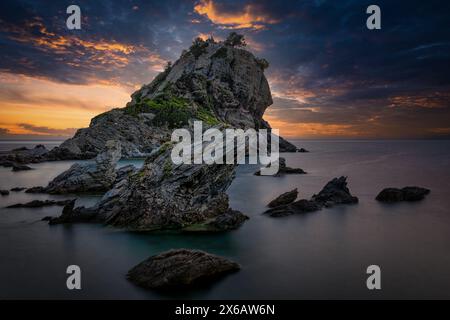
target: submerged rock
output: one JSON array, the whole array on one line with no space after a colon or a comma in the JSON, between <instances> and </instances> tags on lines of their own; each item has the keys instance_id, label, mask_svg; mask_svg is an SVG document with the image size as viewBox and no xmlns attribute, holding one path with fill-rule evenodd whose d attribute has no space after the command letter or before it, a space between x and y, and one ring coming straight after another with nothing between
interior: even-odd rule
<instances>
[{"instance_id":1,"label":"submerged rock","mask_svg":"<svg viewBox=\"0 0 450 320\"><path fill-rule=\"evenodd\" d=\"M68 170L62 173L52 180L45 189L45 191L51 194L80 193L85 192L95 192L106 191L111 188L117 177L117 173L115 168L117 163L121 157L121 150L120 143L116 141L111 140L106 143L106 149L95 158L95 162L83 164L77 163L73 164Z\"/></svg>"},{"instance_id":2,"label":"submerged rock","mask_svg":"<svg viewBox=\"0 0 450 320\"><path fill-rule=\"evenodd\" d=\"M190 286L212 280L225 274L239 270L240 268L239 264L225 258L197 250L180 249L176 249L152 256L131 269L127 274L127 278L132 282L139 286L154 289L163 289Z\"/></svg>"},{"instance_id":3,"label":"submerged rock","mask_svg":"<svg viewBox=\"0 0 450 320\"><path fill-rule=\"evenodd\" d=\"M14 163L12 166L12 171L23 171L32 170L32 168L26 165L23 165Z\"/></svg>"},{"instance_id":4,"label":"submerged rock","mask_svg":"<svg viewBox=\"0 0 450 320\"><path fill-rule=\"evenodd\" d=\"M335 178L327 183L325 187L316 195L315 195L309 200L303 199L287 204L282 204L265 211L264 214L267 214L273 217L280 217L297 214L312 212L320 210L324 207L331 207L338 204L353 204L358 202L358 198L351 195L347 185L346 177L341 177L339 178Z\"/></svg>"},{"instance_id":5,"label":"submerged rock","mask_svg":"<svg viewBox=\"0 0 450 320\"><path fill-rule=\"evenodd\" d=\"M15 187L11 189L10 190L10 191L17 192L23 191L24 190L28 188L25 187Z\"/></svg>"},{"instance_id":6,"label":"submerged rock","mask_svg":"<svg viewBox=\"0 0 450 320\"><path fill-rule=\"evenodd\" d=\"M8 206L6 207L9 208L37 208L47 206L51 206L55 205L60 206L64 206L76 200L35 200L25 203L20 203Z\"/></svg>"},{"instance_id":7,"label":"submerged rock","mask_svg":"<svg viewBox=\"0 0 450 320\"><path fill-rule=\"evenodd\" d=\"M90 208L80 207L75 208L75 199L67 202L62 210L62 214L58 217L49 217L45 220L51 225L79 222L90 222L95 219L96 211Z\"/></svg>"},{"instance_id":8,"label":"submerged rock","mask_svg":"<svg viewBox=\"0 0 450 320\"><path fill-rule=\"evenodd\" d=\"M287 166L286 163L286 159L282 157L280 157L278 161L279 165L279 169L277 174L273 175L276 176L281 176L285 174L306 174L306 173L303 169L299 168L292 168ZM260 177L261 173L259 169L258 171L253 174ZM268 167L271 165L269 164L267 167Z\"/></svg>"},{"instance_id":9,"label":"submerged rock","mask_svg":"<svg viewBox=\"0 0 450 320\"><path fill-rule=\"evenodd\" d=\"M10 192L7 190L0 190L0 195L4 196L9 195Z\"/></svg>"},{"instance_id":10,"label":"submerged rock","mask_svg":"<svg viewBox=\"0 0 450 320\"><path fill-rule=\"evenodd\" d=\"M377 195L376 200L383 202L389 202L410 201L418 201L424 199L427 194L431 193L429 189L418 187L405 187L401 189L395 188L385 188Z\"/></svg>"},{"instance_id":11,"label":"submerged rock","mask_svg":"<svg viewBox=\"0 0 450 320\"><path fill-rule=\"evenodd\" d=\"M278 206L285 205L292 203L297 198L298 192L297 188L293 190L282 194L273 200L268 204L268 207L273 208Z\"/></svg>"},{"instance_id":12,"label":"submerged rock","mask_svg":"<svg viewBox=\"0 0 450 320\"><path fill-rule=\"evenodd\" d=\"M45 187L40 186L36 186L34 187L33 187L26 189L25 193L45 193L46 191L45 192Z\"/></svg>"}]
</instances>

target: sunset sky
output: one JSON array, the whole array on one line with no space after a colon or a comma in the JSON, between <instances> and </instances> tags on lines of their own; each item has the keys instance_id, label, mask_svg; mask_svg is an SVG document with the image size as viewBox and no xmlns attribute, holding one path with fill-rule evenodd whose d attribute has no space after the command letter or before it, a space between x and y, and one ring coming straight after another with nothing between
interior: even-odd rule
<instances>
[{"instance_id":1,"label":"sunset sky","mask_svg":"<svg viewBox=\"0 0 450 320\"><path fill-rule=\"evenodd\" d=\"M450 137L450 2L429 0L393 1L338 0L284 1L227 1L211 0L189 1L134 1L128 0L50 1L2 0L0 6L0 139L68 137L78 128L86 127L93 116L115 107L123 107L130 99L131 93L152 80L168 61L176 61L182 50L189 47L195 37L214 36L216 40L224 39L230 31L236 31L246 36L248 47L256 56L265 58L271 63L266 72L275 102L266 112L265 118L285 136L305 138L411 138ZM382 29L371 31L366 28L366 7L371 4L380 5L382 13ZM71 4L79 4L82 14L82 30L66 29L66 7Z\"/></svg>"}]
</instances>

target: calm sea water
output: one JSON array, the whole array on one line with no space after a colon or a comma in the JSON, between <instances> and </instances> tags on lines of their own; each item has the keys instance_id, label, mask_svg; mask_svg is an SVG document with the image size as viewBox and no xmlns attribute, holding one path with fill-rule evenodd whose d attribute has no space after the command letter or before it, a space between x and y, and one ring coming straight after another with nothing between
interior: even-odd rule
<instances>
[{"instance_id":1,"label":"calm sea water","mask_svg":"<svg viewBox=\"0 0 450 320\"><path fill-rule=\"evenodd\" d=\"M450 298L450 141L295 141L297 145L309 149L310 153L285 154L289 166L304 168L309 174L280 177L255 177L255 166L240 166L229 192L232 207L249 215L250 219L238 230L221 234L182 234L170 233L136 234L98 225L84 224L51 226L39 220L44 216L60 214L61 207L34 209L4 209L6 205L38 199L71 198L19 193L13 193L0 199L0 298L86 298L163 299L182 298L209 299L297 299L320 298L334 299L357 298ZM149 256L172 248L196 248L228 257L240 263L243 269L205 288L169 294L163 294L138 288L125 279L126 271ZM322 188L327 181L341 175L348 176L350 191L361 199L358 205L336 207L309 214L275 219L261 215L267 203L281 193L297 187L302 198L308 198ZM18 186L44 185L55 176L70 166L72 161L43 163L31 165L37 170L13 173L9 168L0 168L0 189L7 189ZM429 188L433 191L423 202L387 205L376 202L374 198L383 187L417 185ZM82 268L82 291L70 291L66 289L66 266L76 264ZM382 272L382 290L374 292L366 289L366 267L373 264L380 265ZM77 203L87 205L95 203L97 197L81 197Z\"/></svg>"}]
</instances>

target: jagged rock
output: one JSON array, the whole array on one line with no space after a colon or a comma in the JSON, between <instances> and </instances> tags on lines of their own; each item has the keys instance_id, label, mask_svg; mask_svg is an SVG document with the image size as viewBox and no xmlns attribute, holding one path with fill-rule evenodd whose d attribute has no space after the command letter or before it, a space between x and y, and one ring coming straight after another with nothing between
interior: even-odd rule
<instances>
[{"instance_id":1,"label":"jagged rock","mask_svg":"<svg viewBox=\"0 0 450 320\"><path fill-rule=\"evenodd\" d=\"M116 172L116 178L114 184L116 184L121 181L121 180L126 179L131 175L137 171L137 169L135 166L131 165L126 165L126 166L119 168Z\"/></svg>"},{"instance_id":2,"label":"jagged rock","mask_svg":"<svg viewBox=\"0 0 450 320\"><path fill-rule=\"evenodd\" d=\"M146 160L143 167L135 174L119 182L113 189L106 193L97 206L98 213L97 220L102 221L115 226L144 231L163 229L184 229L190 227L192 232L195 226L201 231L227 230L229 228L234 228L241 224L246 218L242 213L229 209L228 198L225 192L226 188L230 185L235 173L235 165L192 165L186 164L174 165L170 157L172 149L168 146L161 148Z\"/></svg>"},{"instance_id":3,"label":"jagged rock","mask_svg":"<svg viewBox=\"0 0 450 320\"><path fill-rule=\"evenodd\" d=\"M25 193L45 193L46 191L45 192L45 187L40 186L36 186L34 187L33 187L26 189Z\"/></svg>"},{"instance_id":4,"label":"jagged rock","mask_svg":"<svg viewBox=\"0 0 450 320\"><path fill-rule=\"evenodd\" d=\"M351 195L347 185L346 177L341 177L339 178L335 178L326 184L326 185L318 194L313 196L310 200L302 199L288 204L284 204L277 206L265 211L264 214L268 214L272 217L281 217L291 215L317 211L322 209L324 207L331 207L337 204L352 204L358 202L358 198Z\"/></svg>"},{"instance_id":5,"label":"jagged rock","mask_svg":"<svg viewBox=\"0 0 450 320\"><path fill-rule=\"evenodd\" d=\"M68 201L64 207L62 213L59 217L49 217L48 221L50 225L79 222L90 222L95 219L96 211L91 208L80 207L74 208L76 199Z\"/></svg>"},{"instance_id":6,"label":"jagged rock","mask_svg":"<svg viewBox=\"0 0 450 320\"><path fill-rule=\"evenodd\" d=\"M299 168L295 168L287 167L286 163L286 159L282 157L280 157L278 161L279 165L279 169L277 174L273 175L277 177L284 175L285 174L306 174L306 173L303 169ZM261 171L259 169L258 171L254 173L254 175L259 176L261 175ZM268 167L271 165L269 164L267 167Z\"/></svg>"},{"instance_id":7,"label":"jagged rock","mask_svg":"<svg viewBox=\"0 0 450 320\"><path fill-rule=\"evenodd\" d=\"M12 167L12 171L23 171L32 170L32 168L26 165L23 165L14 163Z\"/></svg>"},{"instance_id":8,"label":"jagged rock","mask_svg":"<svg viewBox=\"0 0 450 320\"><path fill-rule=\"evenodd\" d=\"M106 143L106 147L105 151L97 155L94 163L88 163L84 164L76 163L71 166L68 170L62 173L52 180L45 189L45 191L51 194L79 193L82 192L97 192L109 190L117 178L117 173L115 168L117 163L121 157L121 148L119 142L110 140Z\"/></svg>"},{"instance_id":9,"label":"jagged rock","mask_svg":"<svg viewBox=\"0 0 450 320\"><path fill-rule=\"evenodd\" d=\"M293 190L282 194L273 200L268 204L268 207L273 208L278 206L285 205L292 203L297 198L298 192L297 188Z\"/></svg>"},{"instance_id":10,"label":"jagged rock","mask_svg":"<svg viewBox=\"0 0 450 320\"><path fill-rule=\"evenodd\" d=\"M385 188L377 195L376 200L383 202L389 202L410 201L418 201L424 199L427 194L431 193L429 189L418 187L405 187L401 189L395 188Z\"/></svg>"},{"instance_id":11,"label":"jagged rock","mask_svg":"<svg viewBox=\"0 0 450 320\"><path fill-rule=\"evenodd\" d=\"M40 207L57 205L58 206L64 206L75 200L43 200L45 201L39 200L34 200L27 203L20 203L8 206L7 208L36 208Z\"/></svg>"},{"instance_id":12,"label":"jagged rock","mask_svg":"<svg viewBox=\"0 0 450 320\"><path fill-rule=\"evenodd\" d=\"M351 195L351 194L347 186L347 178L342 176L338 178L335 178L326 184L326 185L318 194L313 196L312 200L317 202L321 204L326 207L330 207L337 204L350 204L358 202L358 198Z\"/></svg>"},{"instance_id":13,"label":"jagged rock","mask_svg":"<svg viewBox=\"0 0 450 320\"><path fill-rule=\"evenodd\" d=\"M290 204L286 205L281 205L270 209L264 212L272 217L282 217L294 214L298 214L312 212L316 211L321 210L322 206L318 203L312 200L301 199Z\"/></svg>"},{"instance_id":14,"label":"jagged rock","mask_svg":"<svg viewBox=\"0 0 450 320\"><path fill-rule=\"evenodd\" d=\"M0 190L0 194L3 196L9 195L9 191L7 190Z\"/></svg>"},{"instance_id":15,"label":"jagged rock","mask_svg":"<svg viewBox=\"0 0 450 320\"><path fill-rule=\"evenodd\" d=\"M159 289L189 286L206 281L210 281L220 276L241 269L238 264L225 258L197 250L178 249L169 251L156 255L152 256L131 269L127 274L127 278L135 284L146 288Z\"/></svg>"},{"instance_id":16,"label":"jagged rock","mask_svg":"<svg viewBox=\"0 0 450 320\"><path fill-rule=\"evenodd\" d=\"M9 189L11 190L9 191L18 192L22 191L28 188L22 187L16 187L11 189Z\"/></svg>"}]
</instances>

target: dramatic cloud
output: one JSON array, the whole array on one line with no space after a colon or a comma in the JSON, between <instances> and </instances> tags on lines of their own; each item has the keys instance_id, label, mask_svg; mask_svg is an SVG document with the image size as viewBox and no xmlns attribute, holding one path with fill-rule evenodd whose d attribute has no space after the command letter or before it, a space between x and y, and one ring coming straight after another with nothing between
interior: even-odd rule
<instances>
[{"instance_id":1,"label":"dramatic cloud","mask_svg":"<svg viewBox=\"0 0 450 320\"><path fill-rule=\"evenodd\" d=\"M168 61L175 61L183 50L189 47L194 37L225 39L232 28L244 34L250 50L269 61L270 65L266 72L274 98L274 104L267 110L265 118L286 135L304 137L432 137L450 135L450 25L448 15L450 2L410 0L406 6L393 1L381 0L377 2L382 11L382 30L371 31L366 28L366 9L372 2L367 0L329 1L316 0L294 1L245 0L129 1L78 1L83 17L81 30L69 30L65 27L66 3L43 0L33 1L0 1L0 41L1 47L0 72L0 125L14 135L25 130L16 124L23 123L60 130L88 125L91 117L110 108L124 106L133 91L145 83L149 83Z\"/></svg>"}]
</instances>

